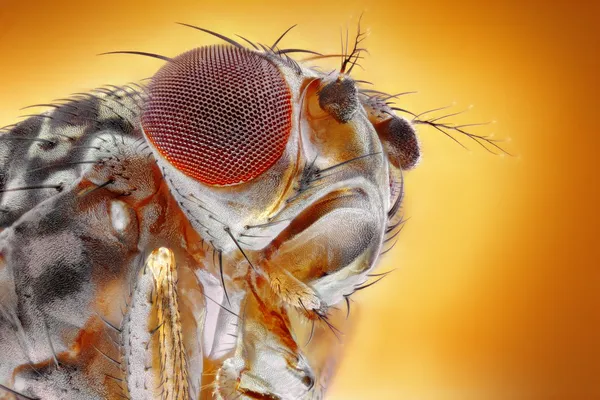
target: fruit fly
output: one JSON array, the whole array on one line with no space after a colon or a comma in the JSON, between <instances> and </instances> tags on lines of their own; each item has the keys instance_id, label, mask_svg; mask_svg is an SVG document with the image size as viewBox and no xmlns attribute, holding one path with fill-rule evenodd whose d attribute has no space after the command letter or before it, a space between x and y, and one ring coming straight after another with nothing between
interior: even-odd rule
<instances>
[{"instance_id":1,"label":"fruit fly","mask_svg":"<svg viewBox=\"0 0 600 400\"><path fill-rule=\"evenodd\" d=\"M429 119L393 105L402 96L382 93L351 77L361 57L365 35L360 29L353 43L345 43L340 55L325 55L309 50L280 47L285 32L269 47L238 36L235 40L203 28L186 25L222 39L224 43L196 48L175 57L139 52L123 52L159 58L166 62L147 83L105 87L36 106L50 109L4 129L0 139L0 398L35 399L323 399L340 354L339 338L350 306L350 296L386 275L371 273L380 255L396 237L402 223L403 172L416 166L420 153L415 125L428 125L447 134L460 132L488 149L499 148L489 139L442 122L446 116ZM299 55L312 62L333 56L341 58L340 68L325 72L292 58Z\"/></svg>"}]
</instances>

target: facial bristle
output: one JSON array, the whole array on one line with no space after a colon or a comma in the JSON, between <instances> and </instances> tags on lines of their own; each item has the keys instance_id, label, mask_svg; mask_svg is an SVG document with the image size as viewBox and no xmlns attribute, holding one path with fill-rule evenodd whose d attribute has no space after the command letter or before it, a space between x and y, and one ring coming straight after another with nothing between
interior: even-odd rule
<instances>
[{"instance_id":1,"label":"facial bristle","mask_svg":"<svg viewBox=\"0 0 600 400\"><path fill-rule=\"evenodd\" d=\"M187 175L207 185L230 185L250 181L269 169L281 156L287 144L292 124L291 91L278 67L261 54L250 50L228 46L208 46L189 51L168 62L154 77L149 87L149 98L142 116L142 126L146 135L159 152L175 167Z\"/></svg>"}]
</instances>

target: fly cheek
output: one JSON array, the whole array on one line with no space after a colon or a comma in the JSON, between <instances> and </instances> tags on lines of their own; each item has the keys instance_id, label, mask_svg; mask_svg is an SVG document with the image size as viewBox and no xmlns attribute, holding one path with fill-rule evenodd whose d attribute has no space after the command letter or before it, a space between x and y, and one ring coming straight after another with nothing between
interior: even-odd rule
<instances>
[{"instance_id":1,"label":"fly cheek","mask_svg":"<svg viewBox=\"0 0 600 400\"><path fill-rule=\"evenodd\" d=\"M271 61L259 53L246 49L228 46L207 46L184 53L170 61L153 77L148 89L148 99L141 117L143 131L155 149L170 165L196 181L209 186L228 186L248 182L256 178L273 166L282 156L287 145L292 128L292 93L280 69Z\"/></svg>"}]
</instances>

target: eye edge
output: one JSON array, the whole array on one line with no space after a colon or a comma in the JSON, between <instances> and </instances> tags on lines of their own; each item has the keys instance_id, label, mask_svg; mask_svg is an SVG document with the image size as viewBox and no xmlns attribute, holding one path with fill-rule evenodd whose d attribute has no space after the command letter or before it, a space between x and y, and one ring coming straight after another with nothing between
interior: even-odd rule
<instances>
[{"instance_id":1,"label":"eye edge","mask_svg":"<svg viewBox=\"0 0 600 400\"><path fill-rule=\"evenodd\" d=\"M251 181L270 169L283 155L293 129L293 102L292 89L278 65L263 54L247 49L239 49L224 45L211 45L193 49L177 57L175 61L164 66L154 76L150 85L148 100L141 115L142 129L154 148L172 166L188 176L202 183L213 186L231 186ZM252 91L250 87L237 88L231 85L218 85L219 70L234 63L255 62L259 57L262 65L270 65L259 76L251 73L253 65L246 63L246 72L242 69L237 70L237 82L243 85L246 80L259 79L266 82L261 93L250 93L254 96L270 98L274 102L269 102L270 111L264 103L259 112L265 115L263 138L257 137L252 128L251 118L247 115L239 90ZM214 126L210 131L200 132L192 121L203 113L218 114L218 104L223 96L229 96L243 129L235 137L226 135L230 130L230 114L212 115ZM223 137L224 141L219 146L207 144L191 146L195 148L207 147L207 152L199 150L197 155L184 153L192 143L197 144L193 137L215 137ZM187 116L172 114L173 102L187 104ZM226 142L238 150L228 155ZM240 141L251 144L250 148L234 145ZM225 160L222 167L218 160ZM254 163L259 158L260 163Z\"/></svg>"}]
</instances>

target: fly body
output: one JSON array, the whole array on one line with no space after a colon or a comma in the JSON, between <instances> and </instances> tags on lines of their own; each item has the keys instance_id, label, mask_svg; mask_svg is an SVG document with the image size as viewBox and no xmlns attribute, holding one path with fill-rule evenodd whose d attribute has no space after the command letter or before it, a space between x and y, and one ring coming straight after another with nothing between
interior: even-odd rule
<instances>
[{"instance_id":1,"label":"fly body","mask_svg":"<svg viewBox=\"0 0 600 400\"><path fill-rule=\"evenodd\" d=\"M341 352L340 337L352 294L386 275L371 273L381 253L392 245L401 227L402 175L418 163L420 152L415 126L424 124L447 133L463 133L489 150L500 149L490 139L468 133L463 127L442 123L442 117L428 119L393 105L400 95L382 93L353 78L352 71L361 57L364 34L360 29L353 44L344 44L339 69L324 72L290 56L304 55L313 61L329 57L310 50L281 48L282 36L270 47L244 39L237 41L202 28L191 27L221 38L226 43L201 47L173 57L137 52L128 52L162 59L165 63L145 85L109 86L47 104L49 110L6 128L0 136L0 350L0 398L37 399L312 399L323 398Z\"/></svg>"}]
</instances>

